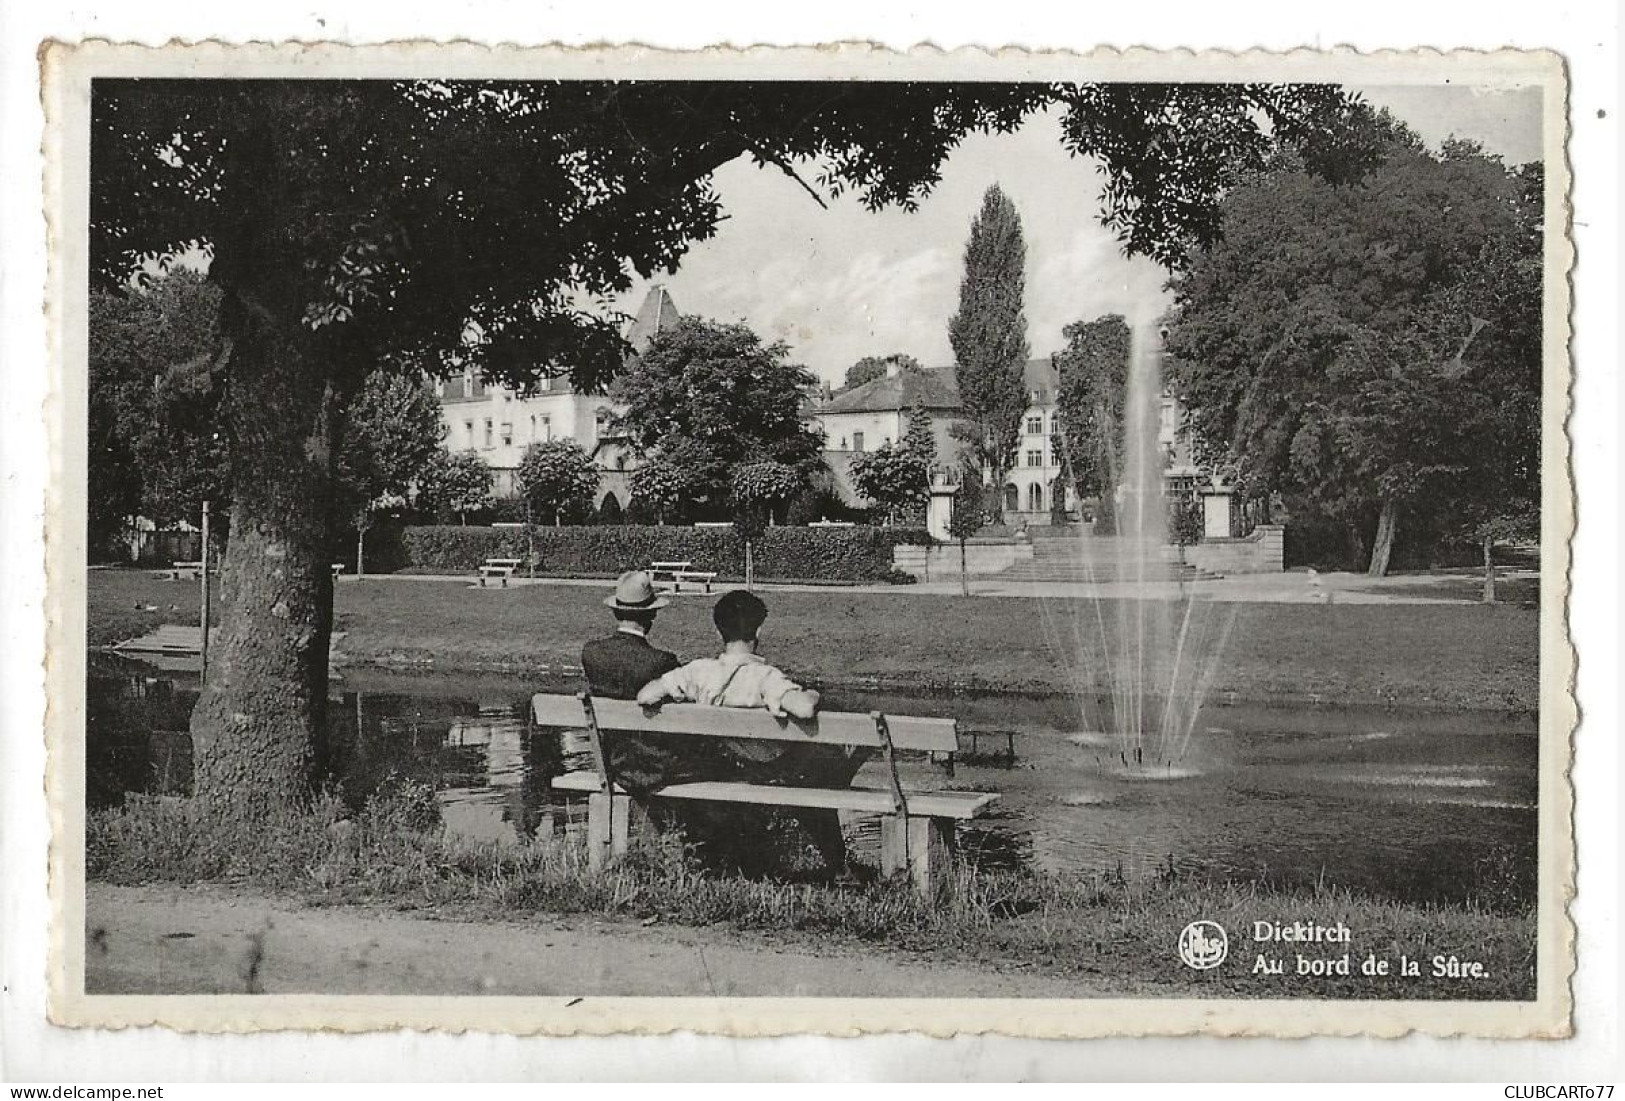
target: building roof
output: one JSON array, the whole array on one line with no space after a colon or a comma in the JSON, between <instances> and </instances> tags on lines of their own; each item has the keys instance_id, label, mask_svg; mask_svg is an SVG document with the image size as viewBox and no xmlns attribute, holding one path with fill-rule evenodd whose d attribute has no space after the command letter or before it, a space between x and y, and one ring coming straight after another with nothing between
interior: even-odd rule
<instances>
[{"instance_id":1,"label":"building roof","mask_svg":"<svg viewBox=\"0 0 1625 1101\"><path fill-rule=\"evenodd\" d=\"M669 293L662 284L651 287L631 324L625 334L625 338L632 346L635 352L641 354L658 334L676 325L680 315Z\"/></svg>"},{"instance_id":2,"label":"building roof","mask_svg":"<svg viewBox=\"0 0 1625 1101\"><path fill-rule=\"evenodd\" d=\"M912 370L904 369L835 395L812 410L815 415L905 411L917 404L926 410L957 411L961 408L953 366ZM1029 395L1040 394L1034 401L1041 404L1053 402L1057 384L1057 375L1050 357L1026 360L1023 373Z\"/></svg>"}]
</instances>

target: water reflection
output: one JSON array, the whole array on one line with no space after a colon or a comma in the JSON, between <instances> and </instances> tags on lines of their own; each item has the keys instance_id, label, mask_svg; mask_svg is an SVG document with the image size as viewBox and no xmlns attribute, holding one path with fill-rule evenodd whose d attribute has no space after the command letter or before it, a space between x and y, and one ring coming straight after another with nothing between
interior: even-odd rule
<instances>
[{"instance_id":1,"label":"water reflection","mask_svg":"<svg viewBox=\"0 0 1625 1101\"><path fill-rule=\"evenodd\" d=\"M923 759L902 762L907 786L976 788L1004 793L995 816L961 827L961 849L983 866L1122 871L1132 875L1172 868L1295 886L1328 883L1412 901L1495 899L1512 904L1531 900L1535 886L1537 742L1532 718L1318 708L1296 710L1211 706L1183 763L1191 775L1157 781L1122 774L1113 748L1079 731L1072 701L900 696L829 692L826 707L956 717L967 749L951 773ZM574 687L494 678L415 678L353 671L332 696L329 775L354 806L391 774L425 783L437 792L448 829L486 839L575 830L584 812L578 795L567 801L550 790L552 778L592 764L584 732L535 728L528 723L528 693ZM87 796L92 807L116 804L127 791L185 794L191 768L187 720L197 694L196 677L93 654L87 705ZM879 830L873 819L848 824L857 858L875 862ZM883 763L874 760L859 774L858 784L884 786Z\"/></svg>"}]
</instances>

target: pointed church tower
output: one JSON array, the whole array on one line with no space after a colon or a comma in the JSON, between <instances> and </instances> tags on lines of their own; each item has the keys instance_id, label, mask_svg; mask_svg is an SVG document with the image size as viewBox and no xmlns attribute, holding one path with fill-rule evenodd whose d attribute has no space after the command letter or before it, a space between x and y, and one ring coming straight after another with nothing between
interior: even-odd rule
<instances>
[{"instance_id":1,"label":"pointed church tower","mask_svg":"<svg viewBox=\"0 0 1625 1101\"><path fill-rule=\"evenodd\" d=\"M641 354L656 336L676 325L681 316L663 284L654 284L650 289L625 335L635 352Z\"/></svg>"}]
</instances>

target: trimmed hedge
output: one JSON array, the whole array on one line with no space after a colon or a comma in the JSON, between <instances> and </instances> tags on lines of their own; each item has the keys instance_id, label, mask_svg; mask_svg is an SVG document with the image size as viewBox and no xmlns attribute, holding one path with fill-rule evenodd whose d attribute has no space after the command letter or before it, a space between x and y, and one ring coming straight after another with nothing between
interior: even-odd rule
<instances>
[{"instance_id":1,"label":"trimmed hedge","mask_svg":"<svg viewBox=\"0 0 1625 1101\"><path fill-rule=\"evenodd\" d=\"M537 574L615 576L626 570L646 567L652 561L688 560L698 569L713 570L726 579L744 577L744 545L732 529L661 526L605 525L593 526L534 527L533 545L524 528L441 526L407 527L402 535L409 569L448 573L474 572L488 557L526 558L529 546L534 546ZM845 582L893 581L892 548L900 544L925 544L930 538L924 530L859 526L844 528L771 527L753 547L758 579Z\"/></svg>"}]
</instances>

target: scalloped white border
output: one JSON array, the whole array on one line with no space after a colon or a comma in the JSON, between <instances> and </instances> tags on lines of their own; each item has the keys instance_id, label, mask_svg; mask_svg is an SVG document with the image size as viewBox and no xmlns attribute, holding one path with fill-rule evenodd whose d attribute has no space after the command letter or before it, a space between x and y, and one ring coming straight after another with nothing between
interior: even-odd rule
<instances>
[{"instance_id":1,"label":"scalloped white border","mask_svg":"<svg viewBox=\"0 0 1625 1101\"><path fill-rule=\"evenodd\" d=\"M1569 437L1572 242L1569 238L1566 81L1560 56L1547 51L1216 51L963 49L947 52L926 45L904 52L853 42L814 47L715 47L694 53L649 47L524 47L452 43L230 45L215 41L154 47L92 41L43 48L47 209L51 232L51 489L48 513L48 781L52 819L50 1012L56 1023L122 1028L150 1024L209 1033L307 1028L352 1031L399 1028L565 1035L704 1031L739 1037L808 1032L842 1036L905 1031L935 1036L990 1033L1041 1038L1188 1034L1293 1037L1314 1035L1556 1037L1569 1034L1574 930L1566 910L1574 884L1571 782L1574 656L1566 623L1573 499ZM871 79L1345 81L1364 84L1438 84L1444 67L1455 84L1541 83L1547 90L1545 124L1548 189L1542 570L1539 996L1533 1003L1307 1001L931 999L925 1027L921 1001L896 999L693 999L589 998L564 1011L565 999L263 996L110 997L83 994L83 713L84 551L83 450L64 445L83 434L83 344L86 212L84 139L90 76L407 76Z\"/></svg>"}]
</instances>

